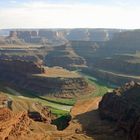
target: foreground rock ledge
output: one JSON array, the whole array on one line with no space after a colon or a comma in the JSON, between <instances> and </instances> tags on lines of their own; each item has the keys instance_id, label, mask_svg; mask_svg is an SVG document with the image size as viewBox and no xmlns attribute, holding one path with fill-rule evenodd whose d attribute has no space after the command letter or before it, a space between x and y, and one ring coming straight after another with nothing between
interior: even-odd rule
<instances>
[{"instance_id":1,"label":"foreground rock ledge","mask_svg":"<svg viewBox=\"0 0 140 140\"><path fill-rule=\"evenodd\" d=\"M116 130L120 131L120 130L124 132L124 134L127 134L129 139L132 140L140 140L140 83L131 82L124 85L124 86L119 88L115 90L111 93L107 93L103 98L99 104L99 112L102 119L107 119L111 121L115 121L116 123Z\"/></svg>"}]
</instances>

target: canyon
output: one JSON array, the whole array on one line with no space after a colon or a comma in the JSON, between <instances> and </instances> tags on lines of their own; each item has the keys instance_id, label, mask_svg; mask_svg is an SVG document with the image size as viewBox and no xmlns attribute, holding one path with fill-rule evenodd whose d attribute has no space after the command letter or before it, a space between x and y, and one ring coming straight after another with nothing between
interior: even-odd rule
<instances>
[{"instance_id":1,"label":"canyon","mask_svg":"<svg viewBox=\"0 0 140 140\"><path fill-rule=\"evenodd\" d=\"M0 139L19 139L23 140L31 138L31 139L58 140L62 139L67 140L71 140L75 139L80 140L139 140L139 112L140 70L140 30L103 29L10 29L8 30L0 30L0 114Z\"/></svg>"}]
</instances>

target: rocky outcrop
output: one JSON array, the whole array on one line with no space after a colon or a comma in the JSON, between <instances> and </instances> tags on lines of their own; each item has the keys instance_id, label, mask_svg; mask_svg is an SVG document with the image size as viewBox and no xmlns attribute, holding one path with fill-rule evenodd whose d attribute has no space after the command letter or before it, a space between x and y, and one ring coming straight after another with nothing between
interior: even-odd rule
<instances>
[{"instance_id":1,"label":"rocky outcrop","mask_svg":"<svg viewBox=\"0 0 140 140\"><path fill-rule=\"evenodd\" d=\"M1 92L0 93L0 109L3 108L11 108L12 101L8 96Z\"/></svg>"},{"instance_id":2,"label":"rocky outcrop","mask_svg":"<svg viewBox=\"0 0 140 140\"><path fill-rule=\"evenodd\" d=\"M62 131L58 131L56 126L49 123L35 121L29 118L27 112L23 112L21 111L16 114L8 109L0 109L0 118L2 113L3 117L0 121L0 139L5 140L5 139L12 140L29 140L27 139L34 140L49 140L70 139L76 138L78 140L82 140L80 139L87 140L88 137L88 139L91 140L90 138L83 134L80 134L76 133L71 127L71 130ZM7 114L11 114L8 116L7 118ZM62 121L62 119L58 120L61 121ZM63 121L62 124L64 124Z\"/></svg>"},{"instance_id":3,"label":"rocky outcrop","mask_svg":"<svg viewBox=\"0 0 140 140\"><path fill-rule=\"evenodd\" d=\"M22 112L24 113L20 113L16 115L13 114L10 110L6 109L2 109L1 108L0 113L3 113L3 116L6 116L6 118L0 120L0 138L3 139L8 139L14 137L16 138L17 136L27 134L29 131L28 126L30 125L30 121L31 121L28 117L26 113ZM7 118L7 114L9 114L8 116Z\"/></svg>"},{"instance_id":4,"label":"rocky outcrop","mask_svg":"<svg viewBox=\"0 0 140 140\"><path fill-rule=\"evenodd\" d=\"M13 114L13 115L6 119L0 120L0 139L4 140L7 139L13 140L16 139L24 140L27 139L35 140L48 139L47 137L49 137L49 132L52 131L56 131L56 128L50 124L42 123L38 123L34 121L29 118L27 112L20 112L16 114L7 109L5 113L5 109L2 110L0 110L0 115L2 111L3 113L3 115L7 114L7 111L9 114Z\"/></svg>"},{"instance_id":5,"label":"rocky outcrop","mask_svg":"<svg viewBox=\"0 0 140 140\"><path fill-rule=\"evenodd\" d=\"M13 112L7 108L5 106L4 108L0 108L0 122L3 121L9 120L12 116L13 118Z\"/></svg>"},{"instance_id":6,"label":"rocky outcrop","mask_svg":"<svg viewBox=\"0 0 140 140\"><path fill-rule=\"evenodd\" d=\"M117 130L123 130L128 136L130 140L139 140L140 138L140 134L139 136L140 131L139 126L140 128L140 122L139 124L140 116L140 107L139 103L140 99L140 85L139 83L131 82L132 83L128 83L124 86L115 90L111 93L107 93L103 98L99 105L99 109L100 115L102 119L106 119L117 122L116 123L116 126Z\"/></svg>"},{"instance_id":7,"label":"rocky outcrop","mask_svg":"<svg viewBox=\"0 0 140 140\"><path fill-rule=\"evenodd\" d=\"M37 140L47 139L48 138L45 138L49 136L51 131L55 132L57 130L55 125L51 125L51 122L54 117L47 106L42 106L42 104L41 103L37 103L30 101L31 102L30 106L28 103L28 108L27 108L23 105L26 105L27 102L24 100L21 101L25 104L20 104L20 106L23 106L23 109L19 109L18 111L15 109L20 107L18 105L14 107L17 107L15 108L11 108L11 110L6 107L0 108L0 139L3 140L7 139L10 140L20 139L21 140L29 139L34 140L34 139ZM17 98L16 100L14 97L13 102L17 102ZM3 93L3 96L0 96L4 98L5 93ZM30 110L27 110L28 109ZM41 119L38 119L39 118Z\"/></svg>"},{"instance_id":8,"label":"rocky outcrop","mask_svg":"<svg viewBox=\"0 0 140 140\"><path fill-rule=\"evenodd\" d=\"M28 116L35 121L38 121L47 123L51 123L51 121L53 118L53 116L49 108L50 107L44 106L43 107L41 103L34 103L33 102L32 107L34 110L35 111L28 111Z\"/></svg>"}]
</instances>

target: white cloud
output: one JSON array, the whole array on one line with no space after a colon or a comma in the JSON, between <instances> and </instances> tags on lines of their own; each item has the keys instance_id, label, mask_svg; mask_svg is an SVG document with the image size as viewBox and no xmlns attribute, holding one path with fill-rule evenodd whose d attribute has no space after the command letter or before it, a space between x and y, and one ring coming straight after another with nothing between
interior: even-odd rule
<instances>
[{"instance_id":1,"label":"white cloud","mask_svg":"<svg viewBox=\"0 0 140 140\"><path fill-rule=\"evenodd\" d=\"M140 28L140 22L139 17L140 9L138 8L133 9L129 8L114 7L104 6L85 5L55 4L49 4L42 2L34 2L26 4L25 3L19 8L0 9L0 28L22 28L20 27L27 28L58 28L74 28L79 27L79 28L83 27L94 28L98 27L99 28Z\"/></svg>"}]
</instances>

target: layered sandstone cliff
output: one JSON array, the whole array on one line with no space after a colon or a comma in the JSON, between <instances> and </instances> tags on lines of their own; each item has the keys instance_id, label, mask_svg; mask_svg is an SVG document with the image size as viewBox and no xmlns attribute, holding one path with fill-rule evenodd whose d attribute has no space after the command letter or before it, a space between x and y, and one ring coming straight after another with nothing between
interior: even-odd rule
<instances>
[{"instance_id":1,"label":"layered sandstone cliff","mask_svg":"<svg viewBox=\"0 0 140 140\"><path fill-rule=\"evenodd\" d=\"M5 83L6 84L31 91L34 91L35 93L39 93L39 95L52 95L56 96L67 97L69 98L73 96L78 96L86 94L90 94L94 88L90 86L84 78L77 74L61 68L45 68L42 64L28 61L14 60L2 60L1 58L0 63L0 73L1 81Z\"/></svg>"}]
</instances>

